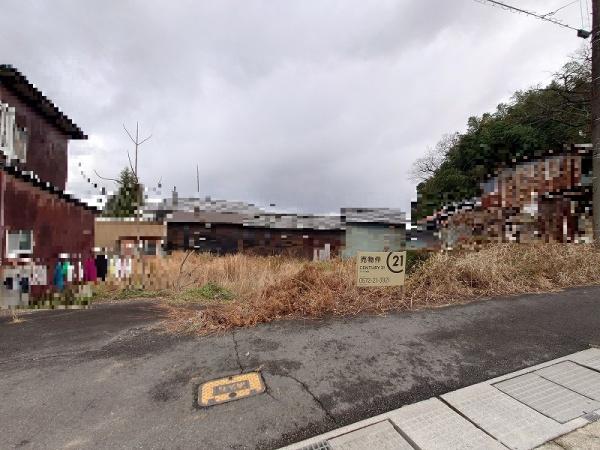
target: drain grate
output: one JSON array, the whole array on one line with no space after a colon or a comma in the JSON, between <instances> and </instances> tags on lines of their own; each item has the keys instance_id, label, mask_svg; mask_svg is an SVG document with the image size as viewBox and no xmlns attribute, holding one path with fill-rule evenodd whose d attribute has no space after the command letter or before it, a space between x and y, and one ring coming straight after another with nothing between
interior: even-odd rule
<instances>
[{"instance_id":1,"label":"drain grate","mask_svg":"<svg viewBox=\"0 0 600 450\"><path fill-rule=\"evenodd\" d=\"M319 442L302 447L297 450L333 450L329 443L326 441L319 441Z\"/></svg>"}]
</instances>

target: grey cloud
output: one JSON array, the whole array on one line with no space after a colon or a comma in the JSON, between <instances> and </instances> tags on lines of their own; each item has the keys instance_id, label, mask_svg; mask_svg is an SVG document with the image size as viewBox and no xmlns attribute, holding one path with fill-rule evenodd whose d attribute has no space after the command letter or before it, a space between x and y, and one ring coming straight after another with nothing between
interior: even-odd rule
<instances>
[{"instance_id":1,"label":"grey cloud","mask_svg":"<svg viewBox=\"0 0 600 450\"><path fill-rule=\"evenodd\" d=\"M72 164L80 161L89 175L94 170L113 176L128 163L124 148L131 148L121 124L133 127L139 120L143 134L152 133L153 137L140 151L140 173L148 186L162 178L166 195L174 185L184 194L195 191L195 166L199 163L202 195L300 208L306 211L335 211L342 206L365 205L409 208L415 186L405 177L411 163L445 132L463 129L468 115L483 113L506 99L515 90L546 79L582 42L559 28L466 0L382 1L152 1L84 2L73 0L28 2L5 0L0 18L0 52L7 63L17 66L90 135L89 143L71 143ZM519 1L520 6L543 10L559 2ZM69 187L86 196L86 182L73 175ZM578 23L578 10L565 9L563 18Z\"/></svg>"}]
</instances>

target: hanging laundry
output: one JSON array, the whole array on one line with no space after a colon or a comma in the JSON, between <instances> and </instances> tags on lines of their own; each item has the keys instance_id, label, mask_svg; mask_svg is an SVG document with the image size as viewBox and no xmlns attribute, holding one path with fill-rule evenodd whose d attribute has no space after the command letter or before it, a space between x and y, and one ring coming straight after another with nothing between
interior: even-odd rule
<instances>
[{"instance_id":1,"label":"hanging laundry","mask_svg":"<svg viewBox=\"0 0 600 450\"><path fill-rule=\"evenodd\" d=\"M103 280L101 281L105 281L108 270L108 263L107 259L105 255L97 255L95 259L96 272L97 278L101 278Z\"/></svg>"},{"instance_id":2,"label":"hanging laundry","mask_svg":"<svg viewBox=\"0 0 600 450\"><path fill-rule=\"evenodd\" d=\"M122 272L123 267L122 269L121 258L117 256L114 259L115 273L116 277L120 279L121 279L123 275Z\"/></svg>"},{"instance_id":3,"label":"hanging laundry","mask_svg":"<svg viewBox=\"0 0 600 450\"><path fill-rule=\"evenodd\" d=\"M64 287L64 278L65 280L63 265L59 260L56 265L55 267L53 281L54 286L61 292Z\"/></svg>"},{"instance_id":4,"label":"hanging laundry","mask_svg":"<svg viewBox=\"0 0 600 450\"><path fill-rule=\"evenodd\" d=\"M3 284L7 290L13 290L13 282L14 280L12 276L8 276L4 279Z\"/></svg>"},{"instance_id":5,"label":"hanging laundry","mask_svg":"<svg viewBox=\"0 0 600 450\"><path fill-rule=\"evenodd\" d=\"M22 277L19 282L20 288L21 293L25 293L23 294L29 293L29 278L27 277Z\"/></svg>"},{"instance_id":6,"label":"hanging laundry","mask_svg":"<svg viewBox=\"0 0 600 450\"><path fill-rule=\"evenodd\" d=\"M87 282L95 282L97 278L97 270L95 261L92 257L88 257L85 261L83 265L83 280Z\"/></svg>"},{"instance_id":7,"label":"hanging laundry","mask_svg":"<svg viewBox=\"0 0 600 450\"><path fill-rule=\"evenodd\" d=\"M73 281L74 270L75 268L73 264L69 262L66 262L66 278L67 282L72 283Z\"/></svg>"},{"instance_id":8,"label":"hanging laundry","mask_svg":"<svg viewBox=\"0 0 600 450\"><path fill-rule=\"evenodd\" d=\"M77 279L79 282L83 282L84 280L84 273L83 264L81 260L80 259L77 263Z\"/></svg>"},{"instance_id":9,"label":"hanging laundry","mask_svg":"<svg viewBox=\"0 0 600 450\"><path fill-rule=\"evenodd\" d=\"M43 265L34 265L32 269L32 278L31 285L44 286L48 285L47 278L47 267Z\"/></svg>"},{"instance_id":10,"label":"hanging laundry","mask_svg":"<svg viewBox=\"0 0 600 450\"><path fill-rule=\"evenodd\" d=\"M124 272L126 277L129 278L131 277L132 273L132 259L131 257L127 257L124 262Z\"/></svg>"},{"instance_id":11,"label":"hanging laundry","mask_svg":"<svg viewBox=\"0 0 600 450\"><path fill-rule=\"evenodd\" d=\"M116 277L115 264L115 260L114 256L110 256L108 262L108 273L109 277L114 278Z\"/></svg>"}]
</instances>

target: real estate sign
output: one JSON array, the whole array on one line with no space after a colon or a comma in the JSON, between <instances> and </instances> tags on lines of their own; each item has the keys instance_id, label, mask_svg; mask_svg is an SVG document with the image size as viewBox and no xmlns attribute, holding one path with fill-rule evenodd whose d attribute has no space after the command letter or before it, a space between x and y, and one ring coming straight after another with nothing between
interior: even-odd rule
<instances>
[{"instance_id":1,"label":"real estate sign","mask_svg":"<svg viewBox=\"0 0 600 450\"><path fill-rule=\"evenodd\" d=\"M400 286L404 285L405 277L406 251L402 252L357 252L357 286Z\"/></svg>"}]
</instances>

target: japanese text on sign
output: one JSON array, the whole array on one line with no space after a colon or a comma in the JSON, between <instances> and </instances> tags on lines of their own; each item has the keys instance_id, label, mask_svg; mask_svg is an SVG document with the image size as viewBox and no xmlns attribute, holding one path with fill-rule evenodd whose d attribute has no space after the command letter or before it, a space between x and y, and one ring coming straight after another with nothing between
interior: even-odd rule
<instances>
[{"instance_id":1,"label":"japanese text on sign","mask_svg":"<svg viewBox=\"0 0 600 450\"><path fill-rule=\"evenodd\" d=\"M357 286L400 286L404 285L405 275L406 252L358 252L357 257Z\"/></svg>"}]
</instances>

